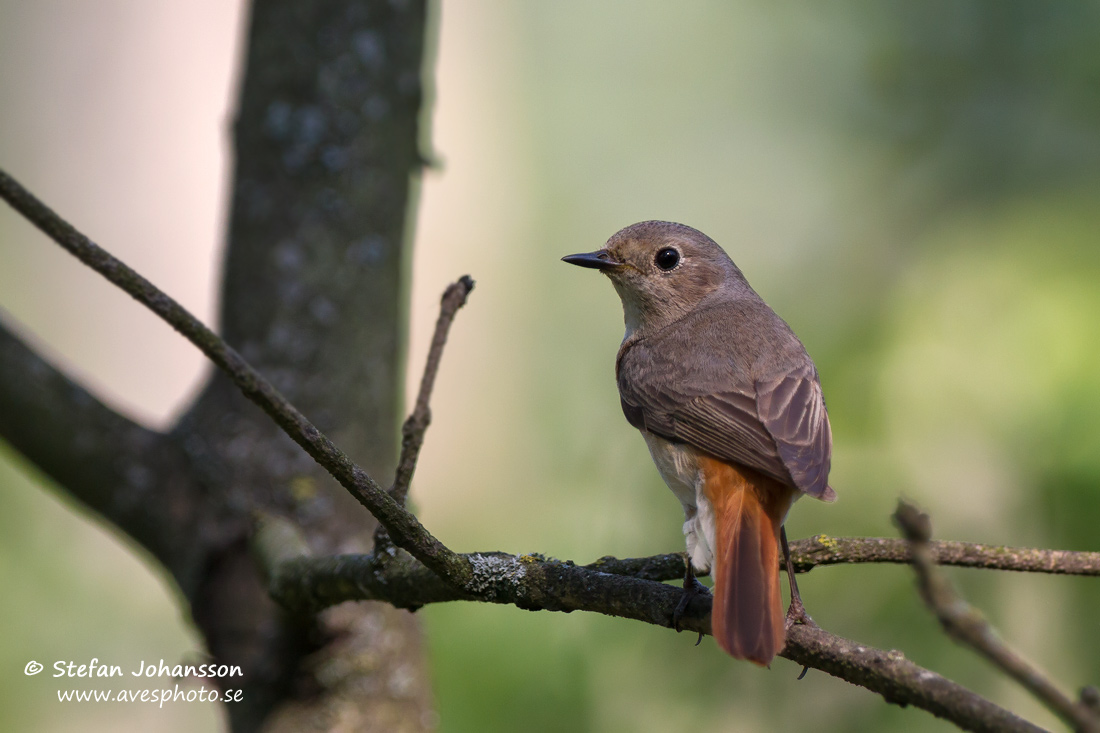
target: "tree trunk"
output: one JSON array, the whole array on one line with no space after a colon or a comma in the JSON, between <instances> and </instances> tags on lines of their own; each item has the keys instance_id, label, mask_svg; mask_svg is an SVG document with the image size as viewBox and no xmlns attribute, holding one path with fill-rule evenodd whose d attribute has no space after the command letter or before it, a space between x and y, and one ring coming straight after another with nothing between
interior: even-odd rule
<instances>
[{"instance_id":1,"label":"tree trunk","mask_svg":"<svg viewBox=\"0 0 1100 733\"><path fill-rule=\"evenodd\" d=\"M235 130L236 166L221 310L221 334L360 465L382 481L394 474L401 414L407 297L404 248L412 179L419 167L418 132L426 6L421 2L257 0L253 5L246 64ZM256 507L286 513L302 526L316 553L369 551L375 520L219 373L177 428L198 470L206 471L234 529L224 533L202 584L191 597L194 616L216 658L245 666L249 681L244 705L230 707L234 729L301 730L420 730L430 726L431 707L417 624L410 614L376 603L342 606L299 624L284 617L268 597L243 540Z\"/></svg>"}]
</instances>

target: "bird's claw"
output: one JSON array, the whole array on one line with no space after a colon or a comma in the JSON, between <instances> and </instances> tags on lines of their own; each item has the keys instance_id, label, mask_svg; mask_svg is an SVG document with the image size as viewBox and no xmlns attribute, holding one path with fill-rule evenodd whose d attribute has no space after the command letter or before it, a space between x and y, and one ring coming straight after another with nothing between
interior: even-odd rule
<instances>
[{"instance_id":1,"label":"bird's claw","mask_svg":"<svg viewBox=\"0 0 1100 733\"><path fill-rule=\"evenodd\" d=\"M788 631L795 625L799 624L814 628L819 628L806 611L801 599L796 580L794 567L786 534L785 527L780 527L780 543L784 558L784 562L790 586L791 602L785 617L784 631Z\"/></svg>"},{"instance_id":2,"label":"bird's claw","mask_svg":"<svg viewBox=\"0 0 1100 733\"><path fill-rule=\"evenodd\" d=\"M682 631L681 622L692 600L701 595L706 596L710 596L710 590L693 576L685 579L682 595L672 615L672 627L678 632ZM704 635L700 634L700 641Z\"/></svg>"},{"instance_id":3,"label":"bird's claw","mask_svg":"<svg viewBox=\"0 0 1100 733\"><path fill-rule=\"evenodd\" d=\"M788 609L785 619L785 632L795 625L804 625L813 628L819 628L818 626L806 611L800 597L795 595Z\"/></svg>"}]
</instances>

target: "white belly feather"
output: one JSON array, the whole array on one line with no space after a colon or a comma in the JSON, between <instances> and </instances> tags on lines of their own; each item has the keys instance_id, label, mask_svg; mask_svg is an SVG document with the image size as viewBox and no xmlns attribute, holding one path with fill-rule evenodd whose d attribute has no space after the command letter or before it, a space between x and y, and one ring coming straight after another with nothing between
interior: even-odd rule
<instances>
[{"instance_id":1,"label":"white belly feather","mask_svg":"<svg viewBox=\"0 0 1100 733\"><path fill-rule=\"evenodd\" d=\"M687 553L695 569L705 573L712 565L715 538L715 520L712 507L704 492L704 481L695 450L686 444L671 442L646 430L641 430L657 469L670 489L683 506L685 517L683 531L685 536Z\"/></svg>"}]
</instances>

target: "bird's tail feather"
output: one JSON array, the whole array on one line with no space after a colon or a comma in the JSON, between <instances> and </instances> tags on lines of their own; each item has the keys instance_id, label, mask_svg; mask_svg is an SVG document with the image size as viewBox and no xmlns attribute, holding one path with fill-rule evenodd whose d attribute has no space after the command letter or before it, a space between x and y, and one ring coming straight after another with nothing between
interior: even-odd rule
<instances>
[{"instance_id":1,"label":"bird's tail feather","mask_svg":"<svg viewBox=\"0 0 1100 733\"><path fill-rule=\"evenodd\" d=\"M714 590L711 620L712 634L721 648L734 657L767 666L782 649L785 641L785 619L780 596L778 548L780 527L793 498L793 490L761 476L740 471L724 461L703 458L707 497L713 508L715 520L715 542L713 568Z\"/></svg>"}]
</instances>

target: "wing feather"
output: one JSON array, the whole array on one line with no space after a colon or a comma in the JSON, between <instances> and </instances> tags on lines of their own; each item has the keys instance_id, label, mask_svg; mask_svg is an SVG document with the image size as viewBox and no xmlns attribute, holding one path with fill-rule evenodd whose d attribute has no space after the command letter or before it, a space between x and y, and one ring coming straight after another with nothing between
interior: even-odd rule
<instances>
[{"instance_id":1,"label":"wing feather","mask_svg":"<svg viewBox=\"0 0 1100 733\"><path fill-rule=\"evenodd\" d=\"M773 378L740 381L734 368L719 373L687 374L684 364L647 364L648 348L635 348L620 361L619 388L624 413L631 424L675 441L685 442L720 458L755 469L767 476L829 502L836 497L827 482L831 459L831 430L817 373L808 357L792 370Z\"/></svg>"}]
</instances>

